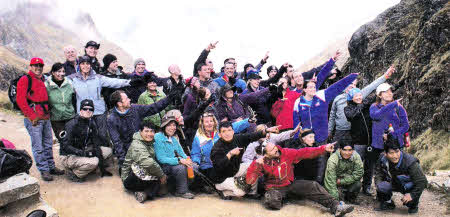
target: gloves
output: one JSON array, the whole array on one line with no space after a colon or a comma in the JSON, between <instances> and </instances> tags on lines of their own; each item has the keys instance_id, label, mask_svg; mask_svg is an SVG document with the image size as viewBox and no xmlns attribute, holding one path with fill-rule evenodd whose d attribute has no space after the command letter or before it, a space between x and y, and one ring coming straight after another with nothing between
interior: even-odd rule
<instances>
[{"instance_id":1,"label":"gloves","mask_svg":"<svg viewBox=\"0 0 450 217\"><path fill-rule=\"evenodd\" d=\"M212 94L206 102L208 104L209 104L215 101L216 99L216 95L214 94Z\"/></svg>"},{"instance_id":2,"label":"gloves","mask_svg":"<svg viewBox=\"0 0 450 217\"><path fill-rule=\"evenodd\" d=\"M183 82L180 82L170 90L168 97L171 102L176 102L177 100L181 101L181 98L185 90L185 86L181 83Z\"/></svg>"},{"instance_id":3,"label":"gloves","mask_svg":"<svg viewBox=\"0 0 450 217\"><path fill-rule=\"evenodd\" d=\"M232 77L230 77L229 80L229 82L228 82L230 86L233 86L236 82L236 78Z\"/></svg>"},{"instance_id":4,"label":"gloves","mask_svg":"<svg viewBox=\"0 0 450 217\"><path fill-rule=\"evenodd\" d=\"M269 87L269 91L271 95L272 96L276 96L278 91L278 87L274 84L270 84Z\"/></svg>"},{"instance_id":5,"label":"gloves","mask_svg":"<svg viewBox=\"0 0 450 217\"><path fill-rule=\"evenodd\" d=\"M155 80L154 77L154 76L153 72L149 72L144 74L144 79L145 83L148 83Z\"/></svg>"},{"instance_id":6,"label":"gloves","mask_svg":"<svg viewBox=\"0 0 450 217\"><path fill-rule=\"evenodd\" d=\"M130 86L140 86L145 85L145 81L144 83L143 78L139 77L133 77L130 81L130 83L129 81Z\"/></svg>"}]
</instances>

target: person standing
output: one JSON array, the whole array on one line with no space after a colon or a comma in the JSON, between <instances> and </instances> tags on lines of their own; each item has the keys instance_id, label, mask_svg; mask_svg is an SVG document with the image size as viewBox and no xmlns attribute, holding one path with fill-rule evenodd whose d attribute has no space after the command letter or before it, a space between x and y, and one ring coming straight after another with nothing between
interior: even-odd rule
<instances>
[{"instance_id":1,"label":"person standing","mask_svg":"<svg viewBox=\"0 0 450 217\"><path fill-rule=\"evenodd\" d=\"M41 178L45 181L53 181L53 175L63 175L64 171L55 167L52 148L53 140L48 101L48 96L44 81L43 72L44 62L41 58L33 57L30 62L30 69L27 75L20 78L17 84L17 94L16 99L18 106L24 115L24 124L31 138L32 150L36 166L41 174ZM28 87L31 81L31 87L29 92Z\"/></svg>"}]
</instances>

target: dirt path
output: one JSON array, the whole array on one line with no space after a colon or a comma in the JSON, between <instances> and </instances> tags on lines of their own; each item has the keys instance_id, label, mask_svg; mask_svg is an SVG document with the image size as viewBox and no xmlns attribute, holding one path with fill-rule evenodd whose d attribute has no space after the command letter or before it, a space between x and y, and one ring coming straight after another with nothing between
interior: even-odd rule
<instances>
[{"instance_id":1,"label":"dirt path","mask_svg":"<svg viewBox=\"0 0 450 217\"><path fill-rule=\"evenodd\" d=\"M131 193L125 192L116 169L113 177L101 178L97 175L91 175L85 183L71 183L65 176L58 177L52 182L41 181L37 168L33 165L31 175L39 178L42 197L59 212L61 217L113 217L176 216L276 216L284 217L289 216L331 216L327 210L312 202L305 200L287 203L280 211L266 210L258 200L251 200L245 199L228 201L224 201L215 196L202 194L197 196L194 200L189 200L172 197L158 198L152 201L147 201L143 204L138 203ZM0 136L12 141L18 148L26 149L31 155L30 138L23 124L23 118L13 114L0 112ZM440 196L429 191L425 191L422 196L420 205L419 216L428 216L433 217L445 215L445 202ZM362 203L355 211L347 216L407 216L407 208L401 206L393 212L382 213L373 211L374 198L359 195ZM59 145L57 144L53 149L57 166L61 166L58 159ZM399 195L395 195L396 204L401 204Z\"/></svg>"}]
</instances>

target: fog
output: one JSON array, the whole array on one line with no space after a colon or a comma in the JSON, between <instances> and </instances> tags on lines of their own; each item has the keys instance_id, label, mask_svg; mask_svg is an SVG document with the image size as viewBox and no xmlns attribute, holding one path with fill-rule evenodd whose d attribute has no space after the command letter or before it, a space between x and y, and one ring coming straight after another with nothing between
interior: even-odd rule
<instances>
[{"instance_id":1,"label":"fog","mask_svg":"<svg viewBox=\"0 0 450 217\"><path fill-rule=\"evenodd\" d=\"M210 42L219 41L216 49L211 52L210 59L214 62L216 71L220 70L224 59L228 57L236 57L238 64L238 70L242 71L243 65L249 62L255 64L263 57L266 51L270 51L270 56L268 64L280 65L285 62L290 62L296 67L319 53L327 46L337 40L351 35L358 27L371 20L388 8L398 3L400 0L381 0L375 1L363 0L329 1L322 0L310 1L240 1L236 0L220 1L193 0L189 1L138 1L134 0L120 1L96 1L88 0L66 1L56 1L32 0L32 2L44 2L56 8L55 20L72 28L77 28L70 25L79 11L87 12L91 15L100 33L109 40L114 42L126 50L135 58L141 57L146 60L148 69L166 73L169 65L174 63L180 66L184 74L190 74L193 68L193 64L200 53ZM22 0L14 1L1 1L0 12L13 8L16 2L26 2Z\"/></svg>"}]
</instances>

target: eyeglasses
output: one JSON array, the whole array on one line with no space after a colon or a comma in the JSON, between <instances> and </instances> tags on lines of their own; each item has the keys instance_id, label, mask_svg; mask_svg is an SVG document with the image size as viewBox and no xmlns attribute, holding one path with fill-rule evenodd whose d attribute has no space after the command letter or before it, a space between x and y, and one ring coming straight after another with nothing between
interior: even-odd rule
<instances>
[{"instance_id":1,"label":"eyeglasses","mask_svg":"<svg viewBox=\"0 0 450 217\"><path fill-rule=\"evenodd\" d=\"M214 117L214 114L210 113L205 113L201 116L204 117Z\"/></svg>"},{"instance_id":2,"label":"eyeglasses","mask_svg":"<svg viewBox=\"0 0 450 217\"><path fill-rule=\"evenodd\" d=\"M82 108L81 110L85 111L89 111L93 112L94 110L94 108Z\"/></svg>"}]
</instances>

